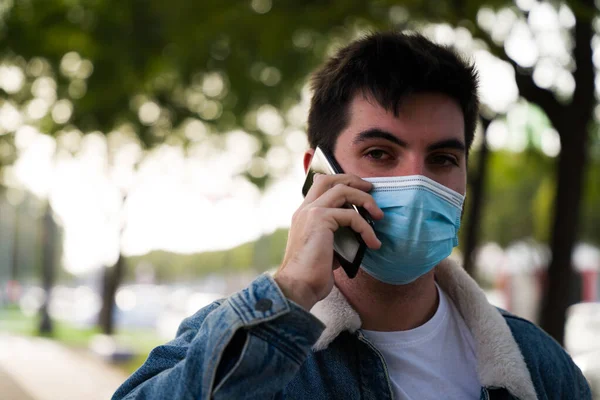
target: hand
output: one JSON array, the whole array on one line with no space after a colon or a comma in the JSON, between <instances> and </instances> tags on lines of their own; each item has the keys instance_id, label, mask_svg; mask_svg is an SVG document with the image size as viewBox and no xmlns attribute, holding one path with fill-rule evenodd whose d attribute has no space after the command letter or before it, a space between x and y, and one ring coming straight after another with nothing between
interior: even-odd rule
<instances>
[{"instance_id":1,"label":"hand","mask_svg":"<svg viewBox=\"0 0 600 400\"><path fill-rule=\"evenodd\" d=\"M326 297L332 289L334 284L333 270L340 266L334 262L334 252L333 247L334 233L340 226L346 226L359 233L367 246L372 249L378 249L381 245L372 228L354 209L342 208L347 203L365 208L374 220L383 219L383 212L377 205L372 196L367 193L372 188L372 184L354 175L347 174L325 175L319 174L314 176L314 181L302 204L293 216L288 238L284 259L274 278L284 294L290 299L308 310L317 302Z\"/></svg>"}]
</instances>

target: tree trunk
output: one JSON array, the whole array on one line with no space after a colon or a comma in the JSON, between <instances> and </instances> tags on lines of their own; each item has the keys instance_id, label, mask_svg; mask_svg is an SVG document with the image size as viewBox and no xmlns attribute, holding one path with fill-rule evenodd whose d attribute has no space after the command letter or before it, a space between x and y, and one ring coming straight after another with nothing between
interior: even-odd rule
<instances>
[{"instance_id":1,"label":"tree trunk","mask_svg":"<svg viewBox=\"0 0 600 400\"><path fill-rule=\"evenodd\" d=\"M558 341L563 344L566 309L577 300L577 296L570 289L576 276L571 260L577 232L584 171L585 167L586 153L584 146L584 141L580 139L578 143L574 143L572 148L563 147L558 165L557 178L557 191L555 199L555 209L551 242L552 260L548 268L547 288L542 305L541 318L541 327Z\"/></svg>"},{"instance_id":2,"label":"tree trunk","mask_svg":"<svg viewBox=\"0 0 600 400\"><path fill-rule=\"evenodd\" d=\"M469 197L469 206L466 230L463 263L464 269L470 276L474 277L474 255L480 233L479 228L481 224L481 218L484 200L489 153L489 148L486 141L486 133L491 121L486 118L482 118L482 144L478 154L477 163L477 173L471 181Z\"/></svg>"},{"instance_id":3,"label":"tree trunk","mask_svg":"<svg viewBox=\"0 0 600 400\"><path fill-rule=\"evenodd\" d=\"M104 334L111 335L114 333L114 318L115 300L116 292L121 283L124 274L125 266L125 258L121 253L116 263L113 267L105 267L104 270L102 294L102 307L99 316L98 324L101 330Z\"/></svg>"},{"instance_id":4,"label":"tree trunk","mask_svg":"<svg viewBox=\"0 0 600 400\"><path fill-rule=\"evenodd\" d=\"M45 294L44 301L40 310L40 318L39 333L45 335L51 335L53 332L53 324L49 314L49 308L53 286L54 286L56 274L56 255L55 251L56 245L56 235L57 231L54 219L53 219L51 206L47 202L45 214L44 214L42 225L42 284Z\"/></svg>"},{"instance_id":5,"label":"tree trunk","mask_svg":"<svg viewBox=\"0 0 600 400\"><path fill-rule=\"evenodd\" d=\"M9 274L7 288L8 302L13 304L18 303L20 295L19 273L20 255L20 230L21 209L22 205L19 203L11 207L14 211L12 221L12 236Z\"/></svg>"},{"instance_id":6,"label":"tree trunk","mask_svg":"<svg viewBox=\"0 0 600 400\"><path fill-rule=\"evenodd\" d=\"M575 272L572 267L572 252L577 236L585 170L587 163L588 128L592 119L595 102L594 87L595 72L592 60L591 40L593 35L591 22L578 16L575 28L575 44L574 57L577 67L574 73L576 87L572 102L559 118L559 123L555 125L560 134L562 146L557 169L557 181L551 242L552 260L548 268L548 276L546 292L543 300L540 319L542 328L560 343L563 344L566 312L568 306L579 300L570 288L574 288ZM593 0L584 0L588 6L593 7Z\"/></svg>"},{"instance_id":7,"label":"tree trunk","mask_svg":"<svg viewBox=\"0 0 600 400\"><path fill-rule=\"evenodd\" d=\"M21 204L14 205L13 231L12 252L10 274L10 280L14 283L18 282L19 268L19 246L20 242L19 238L20 234L20 221Z\"/></svg>"}]
</instances>

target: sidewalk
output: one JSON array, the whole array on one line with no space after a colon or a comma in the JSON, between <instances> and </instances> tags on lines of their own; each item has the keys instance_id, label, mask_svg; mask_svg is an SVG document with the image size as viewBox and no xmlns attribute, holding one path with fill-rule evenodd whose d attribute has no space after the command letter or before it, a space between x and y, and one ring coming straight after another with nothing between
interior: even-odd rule
<instances>
[{"instance_id":1,"label":"sidewalk","mask_svg":"<svg viewBox=\"0 0 600 400\"><path fill-rule=\"evenodd\" d=\"M79 400L109 400L117 387L127 378L122 372L93 357L67 348L49 339L14 336L0 333L0 392L3 400ZM5 393L11 395L6 398Z\"/></svg>"},{"instance_id":2,"label":"sidewalk","mask_svg":"<svg viewBox=\"0 0 600 400\"><path fill-rule=\"evenodd\" d=\"M24 391L4 370L0 369L0 393L2 393L2 400L35 400Z\"/></svg>"}]
</instances>

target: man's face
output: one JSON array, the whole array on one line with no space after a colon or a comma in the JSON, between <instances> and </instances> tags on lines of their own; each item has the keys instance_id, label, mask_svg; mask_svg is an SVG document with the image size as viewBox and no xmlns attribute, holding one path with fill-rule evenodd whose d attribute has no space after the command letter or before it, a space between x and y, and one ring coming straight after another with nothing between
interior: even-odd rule
<instances>
[{"instance_id":1,"label":"man's face","mask_svg":"<svg viewBox=\"0 0 600 400\"><path fill-rule=\"evenodd\" d=\"M382 108L375 100L359 95L355 96L349 107L349 124L339 135L334 152L334 156L344 171L362 177L424 175L453 190L464 195L466 190L466 157L463 113L457 102L448 96L435 93L421 93L409 96L401 102L398 117Z\"/></svg>"}]
</instances>

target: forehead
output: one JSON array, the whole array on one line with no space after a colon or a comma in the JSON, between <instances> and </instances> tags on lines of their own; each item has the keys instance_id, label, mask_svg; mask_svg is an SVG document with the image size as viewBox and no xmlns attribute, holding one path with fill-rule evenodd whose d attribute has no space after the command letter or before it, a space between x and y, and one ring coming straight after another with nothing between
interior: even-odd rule
<instances>
[{"instance_id":1,"label":"forehead","mask_svg":"<svg viewBox=\"0 0 600 400\"><path fill-rule=\"evenodd\" d=\"M457 101L444 94L438 93L417 93L406 97L401 101L396 113L385 109L375 101L372 97L360 95L355 96L348 109L348 124L338 139L338 143L345 140L347 141L367 130L376 128L390 133L407 142L415 141L428 142L444 139L456 139L464 143L464 115Z\"/></svg>"}]
</instances>

